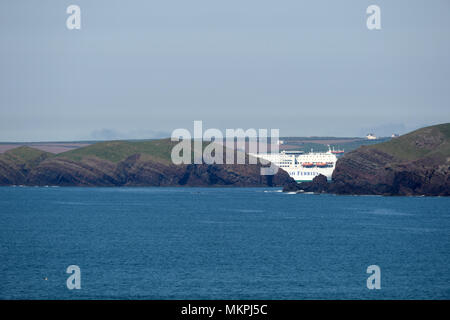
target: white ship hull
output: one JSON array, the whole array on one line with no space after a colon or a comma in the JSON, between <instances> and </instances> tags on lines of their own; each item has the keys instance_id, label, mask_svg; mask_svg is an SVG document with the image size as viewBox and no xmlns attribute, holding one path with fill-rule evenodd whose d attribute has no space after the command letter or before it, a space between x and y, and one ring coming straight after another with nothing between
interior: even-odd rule
<instances>
[{"instance_id":1,"label":"white ship hull","mask_svg":"<svg viewBox=\"0 0 450 320\"><path fill-rule=\"evenodd\" d=\"M327 177L328 181L332 179L332 174L335 168L337 157L331 151L319 153L313 153L301 154L298 152L293 152L283 151L278 154L264 153L266 154L249 154L252 156L264 159L273 163L283 170L287 172L292 178L298 182L312 181L317 176L321 174Z\"/></svg>"}]
</instances>

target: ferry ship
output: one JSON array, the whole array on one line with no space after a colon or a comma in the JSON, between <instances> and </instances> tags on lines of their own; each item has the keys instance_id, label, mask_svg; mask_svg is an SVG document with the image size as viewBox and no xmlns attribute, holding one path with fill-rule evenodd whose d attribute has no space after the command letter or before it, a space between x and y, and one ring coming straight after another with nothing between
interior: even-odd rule
<instances>
[{"instance_id":1,"label":"ferry ship","mask_svg":"<svg viewBox=\"0 0 450 320\"><path fill-rule=\"evenodd\" d=\"M302 151L290 151L284 150L279 153L267 153L249 154L252 156L272 162L280 168L288 173L292 178L298 182L312 181L313 178L321 174L327 177L330 182L337 160L336 151L329 149L328 152L315 152L305 153Z\"/></svg>"}]
</instances>

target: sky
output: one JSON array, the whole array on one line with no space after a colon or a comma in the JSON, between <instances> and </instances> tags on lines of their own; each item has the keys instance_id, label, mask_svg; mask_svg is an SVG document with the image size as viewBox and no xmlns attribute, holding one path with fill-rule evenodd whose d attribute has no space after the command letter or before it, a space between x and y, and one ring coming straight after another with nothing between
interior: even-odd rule
<instances>
[{"instance_id":1,"label":"sky","mask_svg":"<svg viewBox=\"0 0 450 320\"><path fill-rule=\"evenodd\" d=\"M171 0L167 1L139 0L120 1L108 0L33 1L7 0L0 2L0 141L65 141L119 139L136 139L169 137L174 129L185 128L193 132L193 120L202 120L204 128L280 129L280 136L362 136L369 132L382 136L407 132L420 127L450 121L450 1L316 0L312 1L288 0L273 1L259 0ZM81 30L69 30L66 26L66 8L73 3L81 8ZM366 8L373 3L381 8L381 30L368 30Z\"/></svg>"}]
</instances>

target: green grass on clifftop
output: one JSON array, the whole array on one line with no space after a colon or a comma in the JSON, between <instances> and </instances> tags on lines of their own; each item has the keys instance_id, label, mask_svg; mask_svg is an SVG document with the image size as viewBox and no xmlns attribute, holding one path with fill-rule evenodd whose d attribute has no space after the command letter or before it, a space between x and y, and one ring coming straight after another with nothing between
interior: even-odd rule
<instances>
[{"instance_id":1,"label":"green grass on clifftop","mask_svg":"<svg viewBox=\"0 0 450 320\"><path fill-rule=\"evenodd\" d=\"M169 162L172 148L177 143L171 141L168 139L161 139L163 140L140 141L113 141L101 142L88 146L62 153L57 156L79 161L86 157L95 157L116 163L136 154L140 154L149 155L163 162Z\"/></svg>"},{"instance_id":2,"label":"green grass on clifftop","mask_svg":"<svg viewBox=\"0 0 450 320\"><path fill-rule=\"evenodd\" d=\"M26 146L22 146L7 151L1 154L0 155L0 164L2 163L8 167L14 167L18 166L24 169L28 170L39 164L42 161L53 156L53 154L33 148Z\"/></svg>"},{"instance_id":3,"label":"green grass on clifftop","mask_svg":"<svg viewBox=\"0 0 450 320\"><path fill-rule=\"evenodd\" d=\"M444 159L450 156L450 123L446 123L438 125L422 128L384 143L377 144L372 146L368 146L367 148L373 148L392 155L403 160L415 160L426 157L432 156L436 156Z\"/></svg>"},{"instance_id":4,"label":"green grass on clifftop","mask_svg":"<svg viewBox=\"0 0 450 320\"><path fill-rule=\"evenodd\" d=\"M5 160L9 160L17 162L24 162L22 163L32 162L48 157L52 157L52 154L47 152L26 146L22 146L7 151L1 155Z\"/></svg>"}]
</instances>

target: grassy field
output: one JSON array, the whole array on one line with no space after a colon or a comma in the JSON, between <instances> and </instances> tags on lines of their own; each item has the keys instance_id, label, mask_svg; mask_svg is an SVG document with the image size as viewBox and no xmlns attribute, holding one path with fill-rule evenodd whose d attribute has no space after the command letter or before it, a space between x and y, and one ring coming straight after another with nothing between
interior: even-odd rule
<instances>
[{"instance_id":1,"label":"grassy field","mask_svg":"<svg viewBox=\"0 0 450 320\"><path fill-rule=\"evenodd\" d=\"M406 160L414 160L425 157L430 156L450 157L450 123L449 123L423 128L412 132L384 143L375 145L369 147L391 154L398 158Z\"/></svg>"},{"instance_id":2,"label":"grassy field","mask_svg":"<svg viewBox=\"0 0 450 320\"><path fill-rule=\"evenodd\" d=\"M160 140L140 141L113 141L101 142L85 147L58 154L57 157L62 157L78 161L85 157L93 156L116 163L121 161L132 155L137 154L151 155L153 157L165 162L169 162L172 148L175 144L175 142L171 142L170 139L164 139Z\"/></svg>"},{"instance_id":3,"label":"grassy field","mask_svg":"<svg viewBox=\"0 0 450 320\"><path fill-rule=\"evenodd\" d=\"M25 146L20 146L22 147L15 148L10 150L4 154L6 157L12 159L21 160L25 162L32 161L43 156L44 155L51 156L51 154L40 150Z\"/></svg>"},{"instance_id":4,"label":"grassy field","mask_svg":"<svg viewBox=\"0 0 450 320\"><path fill-rule=\"evenodd\" d=\"M9 150L7 152L0 154L0 169L2 164L8 167L15 167L17 166L27 170L32 168L40 163L41 161L53 156L53 154L43 151L25 146L22 146L17 148Z\"/></svg>"}]
</instances>

